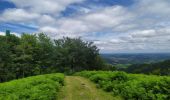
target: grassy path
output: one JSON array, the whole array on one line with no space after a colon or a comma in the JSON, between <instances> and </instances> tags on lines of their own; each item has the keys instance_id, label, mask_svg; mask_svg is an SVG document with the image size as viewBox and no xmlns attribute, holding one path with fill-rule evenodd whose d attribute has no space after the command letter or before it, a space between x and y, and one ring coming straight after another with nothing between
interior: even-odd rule
<instances>
[{"instance_id":1,"label":"grassy path","mask_svg":"<svg viewBox=\"0 0 170 100\"><path fill-rule=\"evenodd\" d=\"M110 94L105 92L100 89L97 89L94 83L90 82L89 80L82 77L76 76L67 76L65 79L66 85L62 88L60 94L59 92L58 100L118 100L118 98L112 98L114 97Z\"/></svg>"}]
</instances>

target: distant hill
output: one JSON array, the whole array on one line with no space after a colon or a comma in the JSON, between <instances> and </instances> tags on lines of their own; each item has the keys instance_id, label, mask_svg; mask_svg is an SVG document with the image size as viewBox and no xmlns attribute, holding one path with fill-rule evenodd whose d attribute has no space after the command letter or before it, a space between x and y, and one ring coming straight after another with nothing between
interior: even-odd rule
<instances>
[{"instance_id":1,"label":"distant hill","mask_svg":"<svg viewBox=\"0 0 170 100\"><path fill-rule=\"evenodd\" d=\"M170 60L166 60L164 61L155 63L147 64L134 64L125 69L126 68L123 69L119 69L130 73L141 73L148 74L163 75L170 75Z\"/></svg>"},{"instance_id":2,"label":"distant hill","mask_svg":"<svg viewBox=\"0 0 170 100\"><path fill-rule=\"evenodd\" d=\"M162 61L169 59L170 59L170 53L144 53L128 54L129 53L123 54L124 53L120 54L101 54L102 58L108 63L112 64L113 65L124 64L128 65L126 64L139 64L148 63L152 63Z\"/></svg>"}]
</instances>

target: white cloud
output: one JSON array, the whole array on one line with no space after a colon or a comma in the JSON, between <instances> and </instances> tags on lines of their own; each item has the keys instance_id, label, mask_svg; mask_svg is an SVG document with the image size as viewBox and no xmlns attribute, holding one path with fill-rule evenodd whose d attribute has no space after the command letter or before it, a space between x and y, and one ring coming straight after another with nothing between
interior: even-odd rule
<instances>
[{"instance_id":1,"label":"white cloud","mask_svg":"<svg viewBox=\"0 0 170 100\"><path fill-rule=\"evenodd\" d=\"M128 12L132 12L134 16L132 20L126 21L128 23L124 23L119 25L112 30L113 33L108 35L107 37L103 37L103 38L107 38L108 40L101 39L102 42L98 41L98 46L103 49L102 52L169 52L170 50L170 23L170 10L169 5L170 7L170 1L166 0L136 0L136 3L129 8ZM116 34L114 33L120 33L118 34L114 35Z\"/></svg>"},{"instance_id":2,"label":"white cloud","mask_svg":"<svg viewBox=\"0 0 170 100\"><path fill-rule=\"evenodd\" d=\"M73 35L78 36L85 36L94 32L98 32L110 29L115 29L113 28L121 24L126 22L128 19L133 17L133 15L129 13L127 13L126 9L120 6L112 6L114 7L109 7L104 9L98 10L94 12L90 13L88 13L82 16L78 16L69 18L61 18L60 20L56 21L55 28L54 26L50 26L52 29L53 34L59 35L57 34L59 33L66 34L66 32L69 36ZM48 28L47 30L46 27L42 27L41 26L40 31L44 31L48 33L48 32L52 33L49 30L49 26L47 26ZM126 17L123 16L126 15ZM72 35L69 35L70 34Z\"/></svg>"},{"instance_id":3,"label":"white cloud","mask_svg":"<svg viewBox=\"0 0 170 100\"><path fill-rule=\"evenodd\" d=\"M159 16L170 14L170 10L169 5L170 7L170 1L168 0L136 0L137 5L136 3L135 7L139 9L136 9L142 13L153 14L161 15Z\"/></svg>"},{"instance_id":4,"label":"white cloud","mask_svg":"<svg viewBox=\"0 0 170 100\"><path fill-rule=\"evenodd\" d=\"M135 32L131 34L133 36L131 37L139 38L143 37L142 38L144 37L149 38L147 37L152 37L156 35L156 31L152 29L150 30L144 30Z\"/></svg>"},{"instance_id":5,"label":"white cloud","mask_svg":"<svg viewBox=\"0 0 170 100\"><path fill-rule=\"evenodd\" d=\"M114 52L121 51L119 52L130 51L139 51L141 50L146 51L153 50L159 51L163 50L168 51L170 50L170 7L170 0L133 0L136 2L129 7L115 5L107 7L106 6L97 8L99 6L94 4L94 7L89 8L83 7L78 10L80 10L77 15L64 17L60 16L61 12L65 10L70 4L77 3L81 3L86 0L7 0L14 3L18 7L14 9L8 9L3 12L0 16L0 21L12 22L11 21L27 24L27 23L31 23L31 25L35 25L39 27L38 32L44 32L53 38L60 38L64 36L75 37L83 37L83 39L93 41L98 47L102 49L102 52L108 51L109 52Z\"/></svg>"},{"instance_id":6,"label":"white cloud","mask_svg":"<svg viewBox=\"0 0 170 100\"><path fill-rule=\"evenodd\" d=\"M146 30L138 31L131 34L132 37L139 38L150 38L157 37L166 36L170 36L170 31L169 27L167 28L156 29Z\"/></svg>"},{"instance_id":7,"label":"white cloud","mask_svg":"<svg viewBox=\"0 0 170 100\"><path fill-rule=\"evenodd\" d=\"M73 3L78 3L84 1L82 0L8 0L8 1L13 3L18 7L24 9L26 9L32 12L41 13L45 14L43 13L54 14L52 15L56 14L56 15L60 13L61 11L65 10L67 6Z\"/></svg>"},{"instance_id":8,"label":"white cloud","mask_svg":"<svg viewBox=\"0 0 170 100\"><path fill-rule=\"evenodd\" d=\"M18 9L14 8L16 9L8 9L3 12L0 16L0 21L11 22L26 22L34 20L40 17L40 15L35 13L28 12L23 9Z\"/></svg>"},{"instance_id":9,"label":"white cloud","mask_svg":"<svg viewBox=\"0 0 170 100\"><path fill-rule=\"evenodd\" d=\"M53 17L48 15L43 15L36 21L39 23L36 23L40 26L51 25L55 25L56 21L57 20Z\"/></svg>"}]
</instances>

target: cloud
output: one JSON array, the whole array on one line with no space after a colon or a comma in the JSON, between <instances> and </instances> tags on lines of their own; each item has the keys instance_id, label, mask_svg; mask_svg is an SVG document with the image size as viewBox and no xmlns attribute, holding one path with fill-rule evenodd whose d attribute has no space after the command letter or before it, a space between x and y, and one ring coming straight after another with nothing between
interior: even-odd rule
<instances>
[{"instance_id":1,"label":"cloud","mask_svg":"<svg viewBox=\"0 0 170 100\"><path fill-rule=\"evenodd\" d=\"M56 27L52 26L50 26L50 29L52 29L52 31L50 31L48 25L47 27L42 27L41 26L40 31L44 31L48 33L52 32L54 34L58 35L58 33L66 34L67 33L72 35L81 36L85 36L94 32L100 32L106 30L110 30L119 25L126 22L129 18L133 17L134 16L130 14L125 11L127 10L120 6L114 6L99 10L98 10L94 12L85 14L83 16L79 16L68 18L61 18L61 19L56 21ZM126 15L126 17L122 16L125 15ZM48 27L48 30L47 28Z\"/></svg>"},{"instance_id":2,"label":"cloud","mask_svg":"<svg viewBox=\"0 0 170 100\"><path fill-rule=\"evenodd\" d=\"M150 38L157 37L166 36L170 36L170 31L169 27L167 28L158 29L144 30L135 32L131 34L132 37L139 38Z\"/></svg>"},{"instance_id":3,"label":"cloud","mask_svg":"<svg viewBox=\"0 0 170 100\"><path fill-rule=\"evenodd\" d=\"M46 14L46 13L55 15L56 13L56 15L60 13L61 11L65 10L68 5L75 3L79 3L83 1L84 0L7 0L10 2L14 3L18 8L27 9L27 10L32 12Z\"/></svg>"},{"instance_id":4,"label":"cloud","mask_svg":"<svg viewBox=\"0 0 170 100\"><path fill-rule=\"evenodd\" d=\"M9 22L26 22L34 20L40 17L40 15L35 13L28 12L23 9L19 9L15 8L16 9L8 9L3 12L0 16L0 21Z\"/></svg>"},{"instance_id":5,"label":"cloud","mask_svg":"<svg viewBox=\"0 0 170 100\"><path fill-rule=\"evenodd\" d=\"M170 14L170 7L169 9L170 1L168 0L142 0L138 1L140 0L134 0L136 1L136 5L133 7L139 8L137 10L142 12L143 13L152 14L161 15L159 16Z\"/></svg>"},{"instance_id":6,"label":"cloud","mask_svg":"<svg viewBox=\"0 0 170 100\"><path fill-rule=\"evenodd\" d=\"M156 52L160 52L160 50L164 51L165 52L169 52L166 50L170 50L170 40L169 42L170 36L170 32L168 26L167 28L163 28L155 30L152 29L148 30L139 30L134 33L129 33L125 35L117 37L118 38L113 38L111 37L106 40L100 40L96 42L94 42L98 47L102 49L105 48L104 50L108 52L115 52L120 51L125 52L130 51L137 52L135 51L148 52L152 52L149 50L152 50Z\"/></svg>"},{"instance_id":7,"label":"cloud","mask_svg":"<svg viewBox=\"0 0 170 100\"><path fill-rule=\"evenodd\" d=\"M51 25L55 25L56 21L57 20L53 17L48 15L44 15L40 16L41 17L37 20L37 24L40 26Z\"/></svg>"},{"instance_id":8,"label":"cloud","mask_svg":"<svg viewBox=\"0 0 170 100\"><path fill-rule=\"evenodd\" d=\"M103 39L97 42L98 47L102 49L102 52L169 52L170 50L170 24L169 25L170 15L169 17L170 10L169 12L170 1L166 0L135 0L136 2L135 4L128 8L128 12L132 13L133 14L133 18L132 20L128 19L125 23L121 24L114 28L113 27L112 33L108 34L107 37L103 38L107 38L107 40ZM115 36L115 33L119 33L117 34Z\"/></svg>"},{"instance_id":9,"label":"cloud","mask_svg":"<svg viewBox=\"0 0 170 100\"><path fill-rule=\"evenodd\" d=\"M8 22L12 22L37 26L38 29L37 32L44 32L48 35L53 38L60 38L64 36L75 37L81 37L85 40L89 41L93 41L101 50L101 52L147 52L152 51L159 52L157 51L168 52L170 49L170 17L170 1L166 0L134 0L133 4L129 6L116 5L108 6L100 6L93 4L93 7L85 6L80 6L85 0L6 0L15 4L17 8L10 9L6 9L0 16L0 21ZM61 14L65 9L70 6L76 10L72 16L65 16ZM71 5L75 3L81 4L78 6Z\"/></svg>"}]
</instances>

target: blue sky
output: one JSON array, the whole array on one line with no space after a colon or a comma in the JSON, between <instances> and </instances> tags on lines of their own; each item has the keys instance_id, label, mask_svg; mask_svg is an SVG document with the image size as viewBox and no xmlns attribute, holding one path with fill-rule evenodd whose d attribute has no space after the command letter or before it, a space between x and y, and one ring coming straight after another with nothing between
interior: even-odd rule
<instances>
[{"instance_id":1,"label":"blue sky","mask_svg":"<svg viewBox=\"0 0 170 100\"><path fill-rule=\"evenodd\" d=\"M9 29L15 34L19 36L24 32L32 34L35 33L43 32L52 38L57 39L66 36L73 38L80 37L86 41L93 41L98 47L102 53L127 53L166 52L170 52L170 1L166 0L0 0L0 34L3 35L5 30Z\"/></svg>"}]
</instances>

